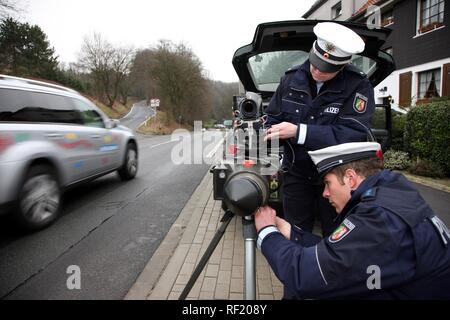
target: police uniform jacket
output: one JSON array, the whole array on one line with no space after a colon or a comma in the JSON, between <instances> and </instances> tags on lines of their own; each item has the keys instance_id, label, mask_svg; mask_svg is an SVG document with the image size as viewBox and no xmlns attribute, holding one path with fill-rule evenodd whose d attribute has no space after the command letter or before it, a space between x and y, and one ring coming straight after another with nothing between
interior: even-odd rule
<instances>
[{"instance_id":1,"label":"police uniform jacket","mask_svg":"<svg viewBox=\"0 0 450 320\"><path fill-rule=\"evenodd\" d=\"M366 75L353 66L348 65L334 78L324 84L319 93L310 72L310 64L307 60L303 65L293 68L285 74L266 111L268 118L267 125L270 126L284 122L288 122L298 125L302 124L307 126L306 138L303 144L298 144L298 138L292 139L292 143L285 147L285 165L292 169L292 173L304 176L306 171L308 177L314 176L316 170L307 152L316 150L343 143L367 141L370 122L375 109L373 88Z\"/></svg>"},{"instance_id":2,"label":"police uniform jacket","mask_svg":"<svg viewBox=\"0 0 450 320\"><path fill-rule=\"evenodd\" d=\"M261 245L261 249L276 275L285 286L291 295L297 298L327 299L331 298L396 299L450 299L450 264L449 231L412 186L403 176L386 170L367 179L362 183L340 215L341 226L328 238L322 240L293 226L291 240L287 240L278 232L273 232L266 236Z\"/></svg>"}]
</instances>

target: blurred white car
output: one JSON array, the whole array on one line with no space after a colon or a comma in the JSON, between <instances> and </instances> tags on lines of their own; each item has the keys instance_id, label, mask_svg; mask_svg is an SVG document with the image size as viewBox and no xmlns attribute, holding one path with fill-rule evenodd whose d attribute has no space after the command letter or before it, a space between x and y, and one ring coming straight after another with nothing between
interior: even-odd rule
<instances>
[{"instance_id":1,"label":"blurred white car","mask_svg":"<svg viewBox=\"0 0 450 320\"><path fill-rule=\"evenodd\" d=\"M68 188L94 179L117 170L123 181L135 178L138 168L138 146L137 141L131 130L119 125L119 121L110 119L90 101L78 93L70 89L43 82L0 75L0 213L10 213L15 221L22 227L29 230L36 230L46 227L57 219L61 208L61 194Z\"/></svg>"}]
</instances>

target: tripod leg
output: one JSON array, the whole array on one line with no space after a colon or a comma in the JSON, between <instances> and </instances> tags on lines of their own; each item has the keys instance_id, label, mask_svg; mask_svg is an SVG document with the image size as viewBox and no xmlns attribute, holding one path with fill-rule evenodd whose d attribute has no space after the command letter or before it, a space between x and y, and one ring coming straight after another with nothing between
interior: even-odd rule
<instances>
[{"instance_id":1,"label":"tripod leg","mask_svg":"<svg viewBox=\"0 0 450 320\"><path fill-rule=\"evenodd\" d=\"M196 268L193 273L185 288L181 294L178 300L185 300L192 289L192 288L215 250L217 246L221 240L227 228L234 216L235 215L228 210L222 220L222 223L204 254Z\"/></svg>"},{"instance_id":2,"label":"tripod leg","mask_svg":"<svg viewBox=\"0 0 450 320\"><path fill-rule=\"evenodd\" d=\"M243 217L243 227L245 243L245 299L248 301L252 300L256 300L256 235L257 237L256 229L253 218Z\"/></svg>"}]
</instances>

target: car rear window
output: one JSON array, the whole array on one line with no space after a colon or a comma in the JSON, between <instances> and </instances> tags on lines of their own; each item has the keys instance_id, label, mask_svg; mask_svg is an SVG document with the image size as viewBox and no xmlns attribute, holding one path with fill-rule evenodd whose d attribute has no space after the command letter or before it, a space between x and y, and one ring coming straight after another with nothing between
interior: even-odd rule
<instances>
[{"instance_id":1,"label":"car rear window","mask_svg":"<svg viewBox=\"0 0 450 320\"><path fill-rule=\"evenodd\" d=\"M11 89L6 89L0 88L0 122L21 122L44 123L79 124L83 123L80 112L77 110L69 98L62 96L51 94Z\"/></svg>"},{"instance_id":2,"label":"car rear window","mask_svg":"<svg viewBox=\"0 0 450 320\"><path fill-rule=\"evenodd\" d=\"M281 79L285 73L287 71L291 68L303 64L309 57L309 52L298 50L294 50L292 51L275 51L258 54L250 58L248 66L251 75L256 86L259 91L271 92L275 92L279 85ZM376 62L366 57L355 55L351 63L370 76L376 70Z\"/></svg>"}]
</instances>

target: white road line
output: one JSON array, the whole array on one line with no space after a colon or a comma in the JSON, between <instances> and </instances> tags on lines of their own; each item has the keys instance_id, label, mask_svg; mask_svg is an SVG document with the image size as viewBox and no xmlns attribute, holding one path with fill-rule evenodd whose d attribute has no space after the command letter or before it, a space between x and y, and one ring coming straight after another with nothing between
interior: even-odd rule
<instances>
[{"instance_id":1,"label":"white road line","mask_svg":"<svg viewBox=\"0 0 450 320\"><path fill-rule=\"evenodd\" d=\"M133 111L136 106L136 104L133 104L133 106L128 114L119 120L121 120L128 118L126 117L130 117L129 116Z\"/></svg>"},{"instance_id":2,"label":"white road line","mask_svg":"<svg viewBox=\"0 0 450 320\"><path fill-rule=\"evenodd\" d=\"M178 142L180 141L169 141L167 142L166 142L155 145L147 147L144 148L148 149L146 148L151 149L161 146L172 143Z\"/></svg>"},{"instance_id":3,"label":"white road line","mask_svg":"<svg viewBox=\"0 0 450 320\"><path fill-rule=\"evenodd\" d=\"M222 146L227 139L227 138L231 131L227 131L225 137L219 142L217 146L215 146L213 150L207 155L207 158L212 158L220 147Z\"/></svg>"},{"instance_id":4,"label":"white road line","mask_svg":"<svg viewBox=\"0 0 450 320\"><path fill-rule=\"evenodd\" d=\"M225 140L223 140L219 142L214 148L206 157L208 158L212 158L218 150L223 144Z\"/></svg>"},{"instance_id":5,"label":"white road line","mask_svg":"<svg viewBox=\"0 0 450 320\"><path fill-rule=\"evenodd\" d=\"M146 120L139 125L138 125L136 129L138 129L142 127L142 126L148 122L148 119Z\"/></svg>"},{"instance_id":6,"label":"white road line","mask_svg":"<svg viewBox=\"0 0 450 320\"><path fill-rule=\"evenodd\" d=\"M152 109L154 113L153 115L149 115L146 119L146 120L141 123L137 128L139 128L143 126L145 123L147 126L148 121L153 118L156 117L156 111Z\"/></svg>"}]
</instances>

